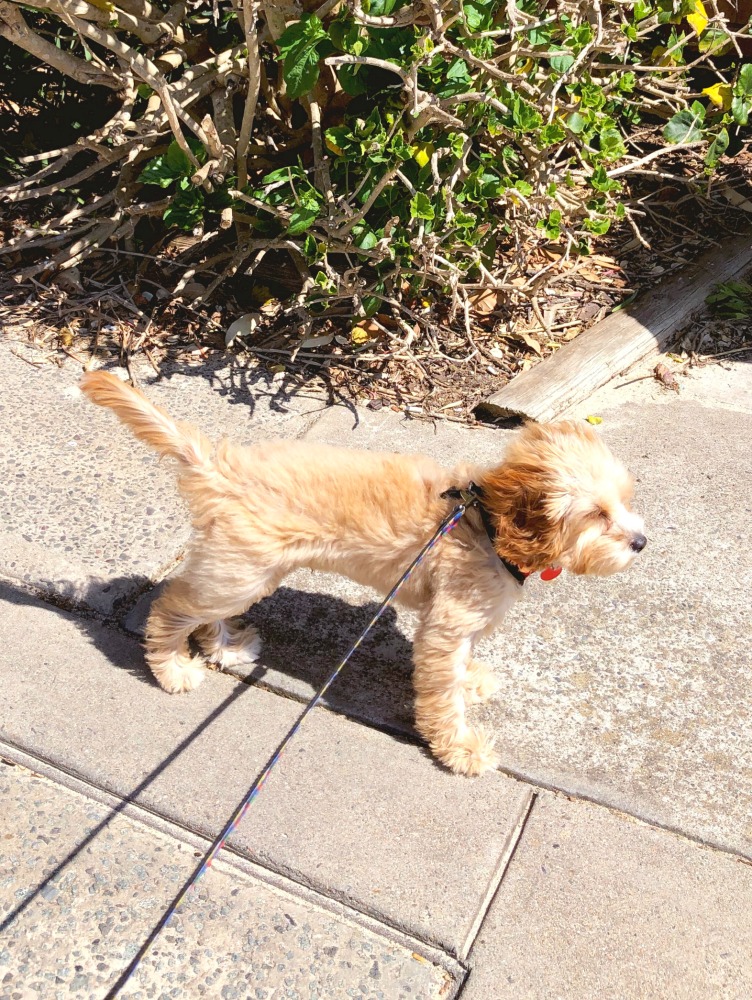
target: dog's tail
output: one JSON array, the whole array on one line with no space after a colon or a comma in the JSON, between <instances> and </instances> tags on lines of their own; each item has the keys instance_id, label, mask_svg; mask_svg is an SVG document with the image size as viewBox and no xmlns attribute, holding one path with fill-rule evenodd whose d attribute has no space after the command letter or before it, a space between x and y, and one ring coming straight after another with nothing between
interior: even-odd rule
<instances>
[{"instance_id":1,"label":"dog's tail","mask_svg":"<svg viewBox=\"0 0 752 1000\"><path fill-rule=\"evenodd\" d=\"M113 374L99 371L85 373L80 384L82 391L95 404L112 409L123 423L130 427L135 436L149 445L161 454L175 458L184 466L192 468L211 466L211 444L197 428L176 422L152 403L138 390L125 383Z\"/></svg>"}]
</instances>

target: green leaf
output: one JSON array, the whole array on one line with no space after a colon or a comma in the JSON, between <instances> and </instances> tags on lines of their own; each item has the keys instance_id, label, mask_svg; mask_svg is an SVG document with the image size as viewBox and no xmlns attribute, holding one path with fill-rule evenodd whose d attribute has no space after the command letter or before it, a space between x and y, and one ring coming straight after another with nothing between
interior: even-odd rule
<instances>
[{"instance_id":1,"label":"green leaf","mask_svg":"<svg viewBox=\"0 0 752 1000\"><path fill-rule=\"evenodd\" d=\"M533 106L522 99L519 95L515 95L512 105L512 116L514 124L523 132L529 132L539 127L542 123L542 116Z\"/></svg>"},{"instance_id":2,"label":"green leaf","mask_svg":"<svg viewBox=\"0 0 752 1000\"><path fill-rule=\"evenodd\" d=\"M277 169L265 175L261 181L261 185L264 186L278 183L280 181L289 181L294 178L304 179L306 175L300 166L286 166Z\"/></svg>"},{"instance_id":3,"label":"green leaf","mask_svg":"<svg viewBox=\"0 0 752 1000\"><path fill-rule=\"evenodd\" d=\"M724 126L719 132L710 145L706 154L705 163L711 168L715 167L721 157L729 146L729 135L727 130Z\"/></svg>"},{"instance_id":4,"label":"green leaf","mask_svg":"<svg viewBox=\"0 0 752 1000\"><path fill-rule=\"evenodd\" d=\"M463 9L465 17L465 21L469 30L473 33L488 30L492 27L495 10L495 4L490 0L468 0L463 5Z\"/></svg>"},{"instance_id":5,"label":"green leaf","mask_svg":"<svg viewBox=\"0 0 752 1000\"><path fill-rule=\"evenodd\" d=\"M205 209L204 194L203 189L194 187L188 178L182 178L179 183L179 189L172 201L163 214L163 219L168 225L177 227L184 230L190 231L198 227L203 222Z\"/></svg>"},{"instance_id":6,"label":"green leaf","mask_svg":"<svg viewBox=\"0 0 752 1000\"><path fill-rule=\"evenodd\" d=\"M587 124L587 119L578 112L572 112L566 120L567 127L574 133L578 134L583 131Z\"/></svg>"},{"instance_id":7,"label":"green leaf","mask_svg":"<svg viewBox=\"0 0 752 1000\"><path fill-rule=\"evenodd\" d=\"M750 112L752 109L752 103L743 96L734 96L732 100L731 113L734 120L738 125L747 126Z\"/></svg>"},{"instance_id":8,"label":"green leaf","mask_svg":"<svg viewBox=\"0 0 752 1000\"><path fill-rule=\"evenodd\" d=\"M540 134L540 139L543 146L547 147L561 141L566 138L566 134L559 124L555 123L550 123L542 128Z\"/></svg>"},{"instance_id":9,"label":"green leaf","mask_svg":"<svg viewBox=\"0 0 752 1000\"><path fill-rule=\"evenodd\" d=\"M164 156L158 155L148 162L138 177L137 180L144 184L156 185L162 188L167 188L175 182L176 176L166 163Z\"/></svg>"},{"instance_id":10,"label":"green leaf","mask_svg":"<svg viewBox=\"0 0 752 1000\"><path fill-rule=\"evenodd\" d=\"M539 25L528 30L522 25L518 30L527 34L528 42L534 46L548 46L552 40L553 34L553 26L549 24L545 25Z\"/></svg>"},{"instance_id":11,"label":"green leaf","mask_svg":"<svg viewBox=\"0 0 752 1000\"><path fill-rule=\"evenodd\" d=\"M532 185L528 182L519 178L514 184L514 188L521 193L525 197L532 195L533 191Z\"/></svg>"},{"instance_id":12,"label":"green leaf","mask_svg":"<svg viewBox=\"0 0 752 1000\"><path fill-rule=\"evenodd\" d=\"M362 65L346 65L336 67L337 78L344 92L354 97L358 96L367 92L368 88L366 81L366 73L367 67Z\"/></svg>"},{"instance_id":13,"label":"green leaf","mask_svg":"<svg viewBox=\"0 0 752 1000\"><path fill-rule=\"evenodd\" d=\"M571 52L565 49L559 49L553 51L549 58L550 68L557 73L562 74L568 71L574 63L575 59Z\"/></svg>"},{"instance_id":14,"label":"green leaf","mask_svg":"<svg viewBox=\"0 0 752 1000\"><path fill-rule=\"evenodd\" d=\"M291 213L287 231L288 235L299 235L308 231L311 225L318 216L318 206L313 208L299 205Z\"/></svg>"},{"instance_id":15,"label":"green leaf","mask_svg":"<svg viewBox=\"0 0 752 1000\"><path fill-rule=\"evenodd\" d=\"M610 225L610 220L607 218L586 218L583 222L583 228L588 231L596 235L603 235L608 232Z\"/></svg>"},{"instance_id":16,"label":"green leaf","mask_svg":"<svg viewBox=\"0 0 752 1000\"><path fill-rule=\"evenodd\" d=\"M626 150L620 132L614 128L607 127L602 129L599 135L601 156L607 160L615 160L626 154Z\"/></svg>"},{"instance_id":17,"label":"green leaf","mask_svg":"<svg viewBox=\"0 0 752 1000\"><path fill-rule=\"evenodd\" d=\"M636 84L636 75L632 72L627 72L620 75L618 81L618 89L623 93L631 93L634 91Z\"/></svg>"},{"instance_id":18,"label":"green leaf","mask_svg":"<svg viewBox=\"0 0 752 1000\"><path fill-rule=\"evenodd\" d=\"M435 210L428 197L423 192L417 192L410 202L411 219L433 220L435 217Z\"/></svg>"},{"instance_id":19,"label":"green leaf","mask_svg":"<svg viewBox=\"0 0 752 1000\"><path fill-rule=\"evenodd\" d=\"M752 63L746 63L741 68L735 90L740 94L747 96L752 96Z\"/></svg>"},{"instance_id":20,"label":"green leaf","mask_svg":"<svg viewBox=\"0 0 752 1000\"><path fill-rule=\"evenodd\" d=\"M621 186L619 182L608 177L606 170L602 165L598 165L594 170L589 180L590 185L597 191L606 192L620 190Z\"/></svg>"},{"instance_id":21,"label":"green leaf","mask_svg":"<svg viewBox=\"0 0 752 1000\"><path fill-rule=\"evenodd\" d=\"M705 116L705 108L698 102L694 102L691 109L685 109L674 115L663 129L664 138L671 144L682 144L694 141L702 137L701 127Z\"/></svg>"},{"instance_id":22,"label":"green leaf","mask_svg":"<svg viewBox=\"0 0 752 1000\"><path fill-rule=\"evenodd\" d=\"M282 55L286 56L303 42L313 45L317 42L328 37L320 19L314 15L304 14L299 22L291 25L286 29L277 41L277 46Z\"/></svg>"},{"instance_id":23,"label":"green leaf","mask_svg":"<svg viewBox=\"0 0 752 1000\"><path fill-rule=\"evenodd\" d=\"M536 227L544 230L546 237L550 240L557 240L561 234L561 226L562 214L560 210L556 209L550 212L547 220L539 220Z\"/></svg>"},{"instance_id":24,"label":"green leaf","mask_svg":"<svg viewBox=\"0 0 752 1000\"><path fill-rule=\"evenodd\" d=\"M310 92L317 82L319 75L319 54L317 48L304 38L288 51L283 64L283 74L289 97L294 99Z\"/></svg>"},{"instance_id":25,"label":"green leaf","mask_svg":"<svg viewBox=\"0 0 752 1000\"><path fill-rule=\"evenodd\" d=\"M193 165L188 157L175 140L171 142L165 155L165 160L166 164L173 172L174 176L189 175L193 172Z\"/></svg>"}]
</instances>

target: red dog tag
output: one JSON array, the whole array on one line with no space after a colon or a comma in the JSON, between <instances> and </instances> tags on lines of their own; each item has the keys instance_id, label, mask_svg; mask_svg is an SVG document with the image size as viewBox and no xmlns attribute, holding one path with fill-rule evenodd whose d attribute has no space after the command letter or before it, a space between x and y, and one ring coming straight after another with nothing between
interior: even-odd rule
<instances>
[{"instance_id":1,"label":"red dog tag","mask_svg":"<svg viewBox=\"0 0 752 1000\"><path fill-rule=\"evenodd\" d=\"M545 581L549 581L553 580L560 575L562 571L562 567L560 566L558 567L549 567L544 570L540 573L540 578Z\"/></svg>"}]
</instances>

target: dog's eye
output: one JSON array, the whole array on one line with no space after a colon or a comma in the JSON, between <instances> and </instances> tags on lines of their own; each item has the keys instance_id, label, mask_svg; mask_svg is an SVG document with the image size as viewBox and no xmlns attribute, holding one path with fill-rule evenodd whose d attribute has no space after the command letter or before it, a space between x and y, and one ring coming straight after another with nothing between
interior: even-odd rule
<instances>
[{"instance_id":1,"label":"dog's eye","mask_svg":"<svg viewBox=\"0 0 752 1000\"><path fill-rule=\"evenodd\" d=\"M600 508L596 511L596 515L604 526L604 529L607 530L611 527L612 523L612 519L606 511Z\"/></svg>"}]
</instances>

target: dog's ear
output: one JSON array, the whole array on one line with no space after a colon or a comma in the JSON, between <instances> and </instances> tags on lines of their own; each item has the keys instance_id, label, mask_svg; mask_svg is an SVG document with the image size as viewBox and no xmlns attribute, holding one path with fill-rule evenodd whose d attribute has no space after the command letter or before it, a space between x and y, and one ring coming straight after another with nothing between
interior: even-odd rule
<instances>
[{"instance_id":1,"label":"dog's ear","mask_svg":"<svg viewBox=\"0 0 752 1000\"><path fill-rule=\"evenodd\" d=\"M481 483L484 493L484 503L497 530L496 548L500 554L525 570L534 571L550 566L557 561L562 549L561 522L565 500L551 496L551 484L546 482L539 469L522 465L502 465L486 474Z\"/></svg>"}]
</instances>

